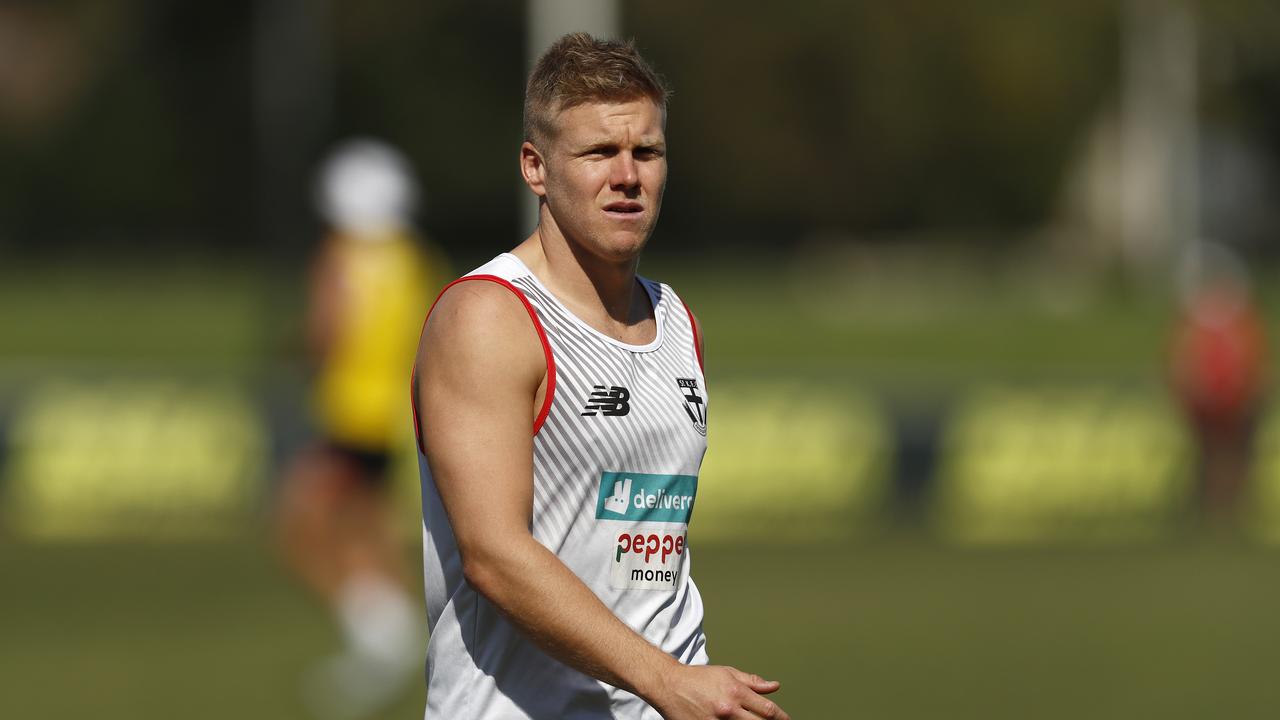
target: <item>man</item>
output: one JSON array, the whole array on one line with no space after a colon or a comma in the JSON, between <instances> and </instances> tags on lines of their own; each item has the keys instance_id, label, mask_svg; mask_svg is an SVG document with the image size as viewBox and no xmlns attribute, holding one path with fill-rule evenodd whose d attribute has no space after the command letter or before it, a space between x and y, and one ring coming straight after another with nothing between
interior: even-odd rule
<instances>
[{"instance_id":1,"label":"man","mask_svg":"<svg viewBox=\"0 0 1280 720\"><path fill-rule=\"evenodd\" d=\"M1203 242L1195 249L1197 262L1189 265L1181 289L1182 308L1171 345L1171 377L1174 395L1181 404L1200 453L1200 497L1207 519L1226 524L1237 520L1251 458L1255 428L1266 389L1267 343L1265 328L1250 288L1248 273L1240 258L1226 247Z\"/></svg>"},{"instance_id":2,"label":"man","mask_svg":"<svg viewBox=\"0 0 1280 720\"><path fill-rule=\"evenodd\" d=\"M766 696L780 685L728 667L707 667L700 595L691 579L686 534L706 442L705 388L697 323L670 288L636 276L638 258L658 218L667 169L664 133L667 91L633 46L574 34L560 39L539 59L527 86L520 163L524 181L540 200L539 227L523 243L446 288L430 313L419 348L414 385L421 455L426 593L430 628L427 717L456 719L567 718L789 718Z\"/></svg>"},{"instance_id":3,"label":"man","mask_svg":"<svg viewBox=\"0 0 1280 720\"><path fill-rule=\"evenodd\" d=\"M395 148L373 139L355 139L338 144L319 170L316 189L317 206L329 229L312 267L307 323L309 345L316 367L313 402L320 438L291 461L281 485L277 515L280 544L290 569L333 610L345 640L345 650L319 663L308 676L305 689L307 703L322 717L359 718L396 699L420 671L420 617L409 589L403 545L396 536L389 473L393 457L405 447L404 376L416 342L422 304L438 289L443 263L412 227L419 192L411 166Z\"/></svg>"}]
</instances>

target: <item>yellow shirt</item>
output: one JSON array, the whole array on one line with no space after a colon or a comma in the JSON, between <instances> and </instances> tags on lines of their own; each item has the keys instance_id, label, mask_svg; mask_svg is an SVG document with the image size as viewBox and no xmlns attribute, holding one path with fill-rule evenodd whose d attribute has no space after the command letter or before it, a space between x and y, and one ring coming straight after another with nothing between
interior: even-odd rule
<instances>
[{"instance_id":1,"label":"yellow shirt","mask_svg":"<svg viewBox=\"0 0 1280 720\"><path fill-rule=\"evenodd\" d=\"M331 260L335 263L336 285L330 290L338 293L334 334L321 365L315 390L315 402L321 426L329 440L371 451L386 451L394 445L407 421L409 380L421 325L442 270L407 234L399 233L390 238L367 240L338 237L333 240Z\"/></svg>"}]
</instances>

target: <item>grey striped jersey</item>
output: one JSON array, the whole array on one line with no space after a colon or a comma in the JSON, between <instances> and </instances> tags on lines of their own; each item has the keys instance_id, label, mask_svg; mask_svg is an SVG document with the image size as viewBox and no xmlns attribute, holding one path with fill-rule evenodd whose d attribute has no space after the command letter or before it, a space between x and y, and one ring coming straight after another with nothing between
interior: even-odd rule
<instances>
[{"instance_id":1,"label":"grey striped jersey","mask_svg":"<svg viewBox=\"0 0 1280 720\"><path fill-rule=\"evenodd\" d=\"M702 600L692 580L687 531L696 496L699 469L706 449L707 392L691 315L669 286L639 278L652 303L657 326L655 340L642 346L624 344L591 328L561 304L517 257L504 253L459 281L501 283L521 298L542 340L548 369L546 400L534 424L532 534L584 582L623 621L654 644L686 664L706 664ZM455 539L419 442L425 586L430 632L427 657L427 717L453 720L570 719L660 719L659 714L635 696L575 671L544 654L465 581Z\"/></svg>"}]
</instances>

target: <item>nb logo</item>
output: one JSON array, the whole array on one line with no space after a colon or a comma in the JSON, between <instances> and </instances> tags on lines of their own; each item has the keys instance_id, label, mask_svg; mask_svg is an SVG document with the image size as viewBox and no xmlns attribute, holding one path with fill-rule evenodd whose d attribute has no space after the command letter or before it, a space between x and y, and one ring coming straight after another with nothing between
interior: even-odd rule
<instances>
[{"instance_id":1,"label":"nb logo","mask_svg":"<svg viewBox=\"0 0 1280 720\"><path fill-rule=\"evenodd\" d=\"M630 393L625 387L611 386L607 388L601 385L595 385L581 416L594 416L598 413L607 416L626 416L630 411Z\"/></svg>"}]
</instances>

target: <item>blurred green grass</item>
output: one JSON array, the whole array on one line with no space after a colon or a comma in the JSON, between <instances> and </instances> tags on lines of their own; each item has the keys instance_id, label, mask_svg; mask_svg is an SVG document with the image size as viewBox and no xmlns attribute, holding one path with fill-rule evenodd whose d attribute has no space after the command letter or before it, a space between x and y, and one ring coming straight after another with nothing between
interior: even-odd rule
<instances>
[{"instance_id":1,"label":"blurred green grass","mask_svg":"<svg viewBox=\"0 0 1280 720\"><path fill-rule=\"evenodd\" d=\"M1059 291L1067 298L1046 297L1028 286L1026 279L1005 277L986 271L941 268L899 269L878 278L870 271L842 273L839 266L817 273L807 263L754 260L732 265L709 281L677 268L666 276L699 315L706 330L711 370L846 376L892 394L925 395L991 379L1127 379L1161 372L1172 315L1171 302L1157 293L1132 293L1095 283Z\"/></svg>"},{"instance_id":2,"label":"blurred green grass","mask_svg":"<svg viewBox=\"0 0 1280 720\"><path fill-rule=\"evenodd\" d=\"M827 264L777 257L675 259L669 256L644 265L643 272L671 283L698 314L706 331L711 372L784 373L796 376L847 375L888 391L926 393L987 378L1124 378L1160 372L1172 305L1158 294L1127 292L1092 285L1060 289L1058 301L1016 274L947 267L905 267L886 273L855 271L837 259ZM129 367L177 373L206 371L242 378L299 358L301 345L302 270L287 275L235 258L170 258L162 260L90 260L58 264L9 264L0 270L0 334L8 374L52 367Z\"/></svg>"},{"instance_id":3,"label":"blurred green grass","mask_svg":"<svg viewBox=\"0 0 1280 720\"><path fill-rule=\"evenodd\" d=\"M916 533L830 545L697 545L694 574L707 600L711 657L785 681L780 700L796 718L952 718L1271 717L1280 700L1268 673L1277 663L1280 588L1274 554L1251 544L1202 538L1149 546L968 551L936 545ZM304 717L296 692L299 673L338 642L325 612L289 582L255 534L233 543L158 545L0 545L0 639L0 716L21 718ZM644 272L672 283L699 315L707 333L709 374L840 379L878 393L935 401L940 395L983 381L1158 379L1173 301L1159 293L1088 287L1063 302L1043 299L1027 281L981 274L958 278L929 270L871 281L827 269L756 258L722 262L706 275L707 259L656 262ZM300 277L280 277L240 260L189 259L182 261L5 266L0 272L0 390L50 373L204 375L256 384L299 379ZM421 695L406 699L386 717L419 717ZM1270 290L1263 299L1270 318L1279 304Z\"/></svg>"},{"instance_id":4,"label":"blurred green grass","mask_svg":"<svg viewBox=\"0 0 1280 720\"><path fill-rule=\"evenodd\" d=\"M1280 631L1280 582L1274 554L1227 540L1188 540L1172 545L1101 549L961 550L906 536L888 536L850 546L695 545L695 576L705 597L711 658L784 681L778 699L795 718L1126 718L1268 718L1280 704L1280 689L1270 681L1280 650L1272 640ZM0 677L5 678L4 716L19 718L304 718L296 681L311 661L336 647L337 638L322 610L287 580L263 545L249 539L220 545L0 546L5 591L0 596ZM420 686L384 717L420 717Z\"/></svg>"},{"instance_id":5,"label":"blurred green grass","mask_svg":"<svg viewBox=\"0 0 1280 720\"><path fill-rule=\"evenodd\" d=\"M296 305L271 305L273 288L263 271L245 262L214 258L143 262L116 258L65 263L8 263L0 271L0 329L6 365L22 369L34 364L42 368L87 365L166 369L172 372L205 371L242 375L267 358L278 341L267 336L275 317L298 312Z\"/></svg>"}]
</instances>

